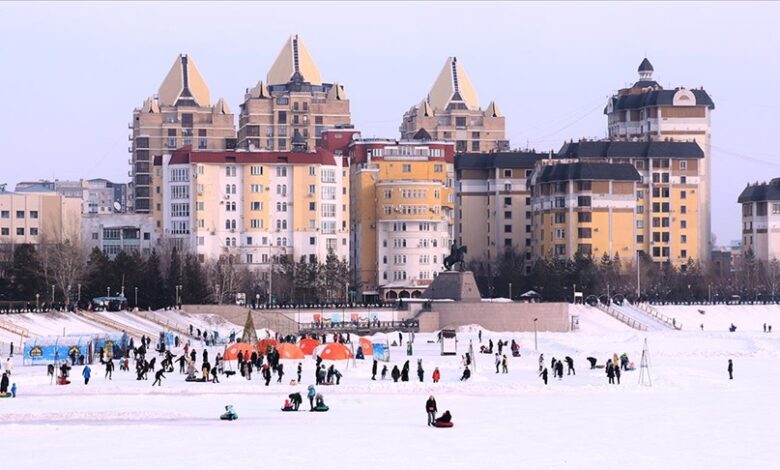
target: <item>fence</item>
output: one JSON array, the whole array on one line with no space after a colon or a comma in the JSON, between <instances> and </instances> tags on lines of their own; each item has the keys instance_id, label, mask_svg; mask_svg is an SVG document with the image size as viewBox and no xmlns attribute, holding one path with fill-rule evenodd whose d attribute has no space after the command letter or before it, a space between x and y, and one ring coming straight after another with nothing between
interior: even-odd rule
<instances>
[{"instance_id":1,"label":"fence","mask_svg":"<svg viewBox=\"0 0 780 470\"><path fill-rule=\"evenodd\" d=\"M598 303L596 306L598 309L629 326L632 328L642 331L647 331L647 326L623 314L608 306Z\"/></svg>"}]
</instances>

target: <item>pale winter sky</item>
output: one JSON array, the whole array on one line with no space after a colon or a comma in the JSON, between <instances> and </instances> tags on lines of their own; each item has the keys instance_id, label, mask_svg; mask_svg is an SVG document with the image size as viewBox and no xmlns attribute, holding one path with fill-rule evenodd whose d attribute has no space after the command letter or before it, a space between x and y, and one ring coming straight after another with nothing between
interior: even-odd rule
<instances>
[{"instance_id":1,"label":"pale winter sky","mask_svg":"<svg viewBox=\"0 0 780 470\"><path fill-rule=\"evenodd\" d=\"M212 101L223 95L236 113L245 89L264 77L289 34L300 33L326 81L343 83L350 100L354 124L367 136L396 137L402 113L425 97L448 55L457 55L478 90L483 108L493 98L507 117L507 134L512 146L558 150L565 139L606 136L606 119L602 112L608 95L637 79L636 68L646 53L656 69L655 79L665 87L705 87L716 103L712 124L713 160L713 227L720 245L739 238L740 213L736 198L746 183L780 176L780 157L768 138L775 136L779 103L772 98L780 73L780 33L776 25L780 4L768 3L497 3L251 3L71 3L0 3L0 95L4 112L0 118L0 184L43 178L69 179L102 177L121 182L128 180L128 128L132 111L156 91L178 53L187 52L194 58L210 88Z\"/></svg>"}]
</instances>

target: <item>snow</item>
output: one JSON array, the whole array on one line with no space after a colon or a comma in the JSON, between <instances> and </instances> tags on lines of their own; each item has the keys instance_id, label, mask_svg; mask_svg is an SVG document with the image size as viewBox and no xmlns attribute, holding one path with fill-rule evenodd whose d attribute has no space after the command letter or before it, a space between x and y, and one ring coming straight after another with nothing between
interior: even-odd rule
<instances>
[{"instance_id":1,"label":"snow","mask_svg":"<svg viewBox=\"0 0 780 470\"><path fill-rule=\"evenodd\" d=\"M265 387L257 373L250 382L238 376L220 377L221 383L185 383L178 371L168 374L161 387L152 387L150 381L135 381L134 374L115 370L113 380L105 380L100 364L93 365L93 379L86 387L81 379L81 367L74 367L71 386L52 386L44 367L23 367L17 354L12 380L20 388L16 399L0 399L0 426L3 430L3 468L33 468L56 463L58 468L127 467L152 464L165 469L289 467L318 468L439 468L462 469L491 468L769 468L778 465L773 436L780 417L775 395L780 383L780 333L762 333L762 323L780 324L780 306L660 306L658 311L683 323L684 330L638 332L590 306L572 306L572 314L579 315L579 330L568 333L537 333L537 341L548 368L551 357L573 356L578 373L544 385L538 375L538 353L534 351L534 333L483 332L483 342L516 339L521 345L522 358L509 357L509 374L495 374L494 356L477 354L475 374L470 382L460 382L460 356L440 356L435 334L416 334L413 357L406 357L406 335L402 346L392 348L389 369L410 360L410 382L370 381L371 360L336 363L344 376L340 386L317 387L332 410L327 413L282 413L279 409L287 395L313 383L314 361L305 359L302 385L290 385L297 361L285 361L285 381ZM638 385L639 370L624 372L621 385L608 385L603 369L588 370L586 356L598 357L600 365L615 353L627 353L638 368L644 339L648 338L652 387ZM451 410L455 424L453 429L429 429L425 424L424 403L430 393L436 397L440 411ZM4 315L53 333L85 323L66 315L43 319L28 316ZM162 314L184 324L236 328L208 316L200 317L168 310ZM477 346L478 324L458 330L459 354L465 353L470 340ZM217 418L232 403L240 420L224 423ZM416 359L422 358L426 382L416 382ZM734 359L735 380L729 382L726 367L728 358ZM437 385L429 380L434 367L439 367L443 380ZM732 321L740 328L733 334L726 330ZM123 442L107 440L107 436L124 436ZM211 357L223 348L209 348Z\"/></svg>"}]
</instances>

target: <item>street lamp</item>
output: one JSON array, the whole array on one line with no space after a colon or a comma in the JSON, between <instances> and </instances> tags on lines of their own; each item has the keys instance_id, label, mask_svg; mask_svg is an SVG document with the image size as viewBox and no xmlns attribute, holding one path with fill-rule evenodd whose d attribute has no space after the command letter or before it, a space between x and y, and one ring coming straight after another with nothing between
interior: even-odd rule
<instances>
[{"instance_id":1,"label":"street lamp","mask_svg":"<svg viewBox=\"0 0 780 470\"><path fill-rule=\"evenodd\" d=\"M533 323L534 321L534 337L535 351L538 351L537 334L537 322L538 318L534 318Z\"/></svg>"},{"instance_id":2,"label":"street lamp","mask_svg":"<svg viewBox=\"0 0 780 470\"><path fill-rule=\"evenodd\" d=\"M511 301L512 297L512 284L511 281L508 285L508 290L509 298Z\"/></svg>"},{"instance_id":3,"label":"street lamp","mask_svg":"<svg viewBox=\"0 0 780 470\"><path fill-rule=\"evenodd\" d=\"M134 305L137 309L138 305L138 299L137 301L138 295L138 287L134 287Z\"/></svg>"},{"instance_id":4,"label":"street lamp","mask_svg":"<svg viewBox=\"0 0 780 470\"><path fill-rule=\"evenodd\" d=\"M52 304L54 303L55 297L55 286L53 283L51 287L52 289Z\"/></svg>"},{"instance_id":5,"label":"street lamp","mask_svg":"<svg viewBox=\"0 0 780 470\"><path fill-rule=\"evenodd\" d=\"M36 310L40 311L40 293L36 293Z\"/></svg>"},{"instance_id":6,"label":"street lamp","mask_svg":"<svg viewBox=\"0 0 780 470\"><path fill-rule=\"evenodd\" d=\"M107 297L110 297L110 286L107 286Z\"/></svg>"},{"instance_id":7,"label":"street lamp","mask_svg":"<svg viewBox=\"0 0 780 470\"><path fill-rule=\"evenodd\" d=\"M77 303L80 303L81 285L80 282L78 285L77 283Z\"/></svg>"},{"instance_id":8,"label":"street lamp","mask_svg":"<svg viewBox=\"0 0 780 470\"><path fill-rule=\"evenodd\" d=\"M181 285L177 285L175 286L176 292L176 305L179 306L180 306L181 302L180 296L180 292L182 288L182 286Z\"/></svg>"}]
</instances>

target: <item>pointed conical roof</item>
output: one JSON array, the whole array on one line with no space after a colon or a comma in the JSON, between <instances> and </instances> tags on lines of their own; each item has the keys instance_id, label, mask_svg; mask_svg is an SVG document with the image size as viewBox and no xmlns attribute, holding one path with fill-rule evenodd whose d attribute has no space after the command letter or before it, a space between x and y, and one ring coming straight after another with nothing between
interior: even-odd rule
<instances>
[{"instance_id":1,"label":"pointed conical roof","mask_svg":"<svg viewBox=\"0 0 780 470\"><path fill-rule=\"evenodd\" d=\"M424 117L432 117L434 114L432 109L429 103L425 100L423 100L420 106L420 109Z\"/></svg>"},{"instance_id":2,"label":"pointed conical roof","mask_svg":"<svg viewBox=\"0 0 780 470\"><path fill-rule=\"evenodd\" d=\"M452 100L463 101L467 108L474 110L479 109L479 104L478 95L475 88L466 74L464 69L456 57L448 57L429 94L428 101L434 110L439 109L445 109Z\"/></svg>"},{"instance_id":3,"label":"pointed conical roof","mask_svg":"<svg viewBox=\"0 0 780 470\"><path fill-rule=\"evenodd\" d=\"M186 101L192 100L199 106L210 106L210 93L205 81L198 70L193 60L187 54L181 54L176 60L161 85L159 91L159 103L164 106L175 106L179 100Z\"/></svg>"},{"instance_id":4,"label":"pointed conical roof","mask_svg":"<svg viewBox=\"0 0 780 470\"><path fill-rule=\"evenodd\" d=\"M654 70L653 66L647 58L644 58L642 62L640 64L638 68L638 72L645 72L650 71L648 72L653 72Z\"/></svg>"},{"instance_id":5,"label":"pointed conical roof","mask_svg":"<svg viewBox=\"0 0 780 470\"><path fill-rule=\"evenodd\" d=\"M245 322L245 325L241 340L242 343L256 344L258 340L257 333L255 328L251 311L248 311L247 318Z\"/></svg>"},{"instance_id":6,"label":"pointed conical roof","mask_svg":"<svg viewBox=\"0 0 780 470\"><path fill-rule=\"evenodd\" d=\"M503 117L502 113L495 102L496 101L491 101L487 108L486 113L487 116L494 117Z\"/></svg>"},{"instance_id":7,"label":"pointed conical roof","mask_svg":"<svg viewBox=\"0 0 780 470\"><path fill-rule=\"evenodd\" d=\"M328 93L328 99L341 100L347 100L346 95L343 86L335 82L332 87Z\"/></svg>"},{"instance_id":8,"label":"pointed conical roof","mask_svg":"<svg viewBox=\"0 0 780 470\"><path fill-rule=\"evenodd\" d=\"M147 98L144 102L143 106L142 107L142 112L147 113L158 113L160 112L159 107L156 101L152 98Z\"/></svg>"},{"instance_id":9,"label":"pointed conical roof","mask_svg":"<svg viewBox=\"0 0 780 470\"><path fill-rule=\"evenodd\" d=\"M270 98L270 94L267 87L261 79L255 87L248 89L246 99L251 98L266 99Z\"/></svg>"},{"instance_id":10,"label":"pointed conical roof","mask_svg":"<svg viewBox=\"0 0 780 470\"><path fill-rule=\"evenodd\" d=\"M284 84L288 83L296 72L300 74L305 82L318 85L322 83L319 70L310 54L297 34L290 36L280 52L268 73L267 78L267 84L272 85Z\"/></svg>"},{"instance_id":11,"label":"pointed conical roof","mask_svg":"<svg viewBox=\"0 0 780 470\"><path fill-rule=\"evenodd\" d=\"M223 114L227 115L232 114L232 113L225 99L223 98L219 98L212 111L216 114Z\"/></svg>"}]
</instances>

